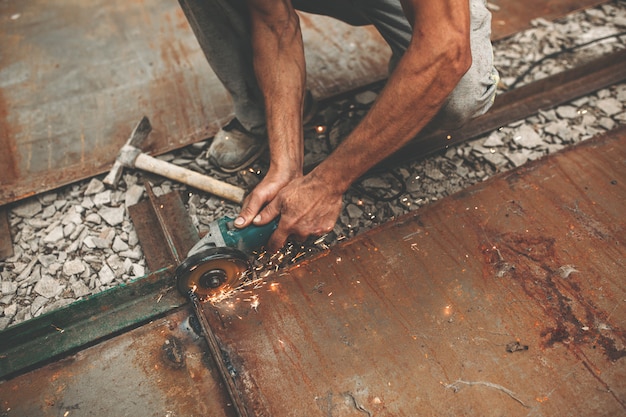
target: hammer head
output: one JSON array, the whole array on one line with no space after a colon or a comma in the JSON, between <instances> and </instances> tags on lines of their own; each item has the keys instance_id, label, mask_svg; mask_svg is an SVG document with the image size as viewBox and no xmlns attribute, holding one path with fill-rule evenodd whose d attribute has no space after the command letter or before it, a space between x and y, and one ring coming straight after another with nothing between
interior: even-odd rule
<instances>
[{"instance_id":1,"label":"hammer head","mask_svg":"<svg viewBox=\"0 0 626 417\"><path fill-rule=\"evenodd\" d=\"M124 167L127 166L131 167L138 154L140 153L140 146L148 136L152 129L149 119L145 115L134 129L129 138L118 154L112 168L102 182L110 186L115 186L120 178Z\"/></svg>"}]
</instances>

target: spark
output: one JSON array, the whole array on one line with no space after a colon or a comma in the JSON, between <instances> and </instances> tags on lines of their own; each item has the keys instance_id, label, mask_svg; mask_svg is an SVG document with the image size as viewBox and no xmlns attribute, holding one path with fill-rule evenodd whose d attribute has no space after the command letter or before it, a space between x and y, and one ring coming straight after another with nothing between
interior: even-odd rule
<instances>
[{"instance_id":1,"label":"spark","mask_svg":"<svg viewBox=\"0 0 626 417\"><path fill-rule=\"evenodd\" d=\"M252 301L250 304L251 308L255 310L256 311L258 311L258 307L260 303L257 295L255 295L252 297Z\"/></svg>"},{"instance_id":2,"label":"spark","mask_svg":"<svg viewBox=\"0 0 626 417\"><path fill-rule=\"evenodd\" d=\"M299 258L305 255L305 254L306 253L302 252L298 254L293 258L294 261Z\"/></svg>"},{"instance_id":3,"label":"spark","mask_svg":"<svg viewBox=\"0 0 626 417\"><path fill-rule=\"evenodd\" d=\"M53 324L49 325L57 331L61 333L64 333L65 330L60 328Z\"/></svg>"}]
</instances>

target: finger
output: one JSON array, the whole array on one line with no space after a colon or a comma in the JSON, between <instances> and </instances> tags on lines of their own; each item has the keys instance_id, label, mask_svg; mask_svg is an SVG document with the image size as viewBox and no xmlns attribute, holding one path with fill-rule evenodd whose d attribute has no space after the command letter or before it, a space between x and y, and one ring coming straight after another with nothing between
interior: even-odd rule
<instances>
[{"instance_id":1,"label":"finger","mask_svg":"<svg viewBox=\"0 0 626 417\"><path fill-rule=\"evenodd\" d=\"M289 236L288 232L281 228L279 221L279 226L274 232L271 236L266 245L266 250L270 253L275 253L279 251L286 243Z\"/></svg>"},{"instance_id":2,"label":"finger","mask_svg":"<svg viewBox=\"0 0 626 417\"><path fill-rule=\"evenodd\" d=\"M281 211L280 210L280 206L279 199L277 198L273 200L254 217L253 221L255 225L263 225L268 223L280 215Z\"/></svg>"},{"instance_id":3,"label":"finger","mask_svg":"<svg viewBox=\"0 0 626 417\"><path fill-rule=\"evenodd\" d=\"M251 224L254 219L258 215L259 211L265 202L266 201L257 194L253 192L245 200L242 208L238 216L235 220L234 224L237 228L241 228L246 227Z\"/></svg>"}]
</instances>

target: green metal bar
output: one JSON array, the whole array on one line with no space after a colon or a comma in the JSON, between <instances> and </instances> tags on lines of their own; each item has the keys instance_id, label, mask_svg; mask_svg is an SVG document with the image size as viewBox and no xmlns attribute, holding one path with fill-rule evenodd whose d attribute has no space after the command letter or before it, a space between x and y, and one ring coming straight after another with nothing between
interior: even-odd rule
<instances>
[{"instance_id":1,"label":"green metal bar","mask_svg":"<svg viewBox=\"0 0 626 417\"><path fill-rule=\"evenodd\" d=\"M162 257L149 266L153 273L73 303L68 306L8 328L0 333L0 378L5 378L93 343L104 338L141 325L186 303L186 298L180 295L176 289L174 274L174 269L178 263L177 257ZM198 235L177 192L172 192L129 208L144 252L164 253L185 253L198 239ZM168 232L167 246L162 244L165 228ZM157 210L161 215L159 220L154 215Z\"/></svg>"},{"instance_id":2,"label":"green metal bar","mask_svg":"<svg viewBox=\"0 0 626 417\"><path fill-rule=\"evenodd\" d=\"M173 272L175 266L170 266L128 283L94 295L71 304L66 307L13 326L0 332L0 380L29 369L44 362L82 347L116 333L136 327L149 321L186 303L188 301L176 291Z\"/></svg>"}]
</instances>

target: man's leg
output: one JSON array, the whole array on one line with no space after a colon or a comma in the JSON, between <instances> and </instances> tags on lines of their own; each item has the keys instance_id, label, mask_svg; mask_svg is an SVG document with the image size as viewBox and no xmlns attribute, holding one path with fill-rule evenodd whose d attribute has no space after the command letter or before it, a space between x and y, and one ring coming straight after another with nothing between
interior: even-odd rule
<instances>
[{"instance_id":1,"label":"man's leg","mask_svg":"<svg viewBox=\"0 0 626 417\"><path fill-rule=\"evenodd\" d=\"M233 98L235 114L245 129L257 135L263 135L265 131L265 123L263 98L257 83L253 68L249 20L245 2L238 0L179 0L181 6L205 56L214 72Z\"/></svg>"},{"instance_id":2,"label":"man's leg","mask_svg":"<svg viewBox=\"0 0 626 417\"><path fill-rule=\"evenodd\" d=\"M246 4L243 0L179 0L182 9L210 65L233 99L235 118L215 135L208 151L208 155L213 164L226 172L235 172L249 165L260 156L267 147L265 114L263 97L257 82L253 67L253 59L249 15ZM315 105L312 95L307 92L305 99L305 120L313 116Z\"/></svg>"},{"instance_id":3,"label":"man's leg","mask_svg":"<svg viewBox=\"0 0 626 417\"><path fill-rule=\"evenodd\" d=\"M495 96L498 74L493 65L493 53L490 39L491 31L491 15L486 6L485 0L470 0L472 65L451 94L431 125L433 128L454 129L475 117L480 115L487 111L493 103ZM358 3L362 13L373 23L392 49L392 57L390 63L390 72L394 68L398 61L406 50L412 35L412 30L402 10L399 0L365 0Z\"/></svg>"},{"instance_id":4,"label":"man's leg","mask_svg":"<svg viewBox=\"0 0 626 417\"><path fill-rule=\"evenodd\" d=\"M490 38L491 34L491 14L487 8L485 0L470 0L472 66L463 77L453 92L448 98L443 110L436 118L434 128L453 129L458 128L470 120L485 113L493 104L499 79L499 73L493 65L493 51Z\"/></svg>"},{"instance_id":5,"label":"man's leg","mask_svg":"<svg viewBox=\"0 0 626 417\"><path fill-rule=\"evenodd\" d=\"M267 147L264 106L262 94L258 86L253 67L249 20L245 2L238 0L179 0L182 9L211 67L233 99L235 118L229 124L218 131L214 138L208 151L209 160L225 172L235 172L254 162L264 151Z\"/></svg>"}]
</instances>

